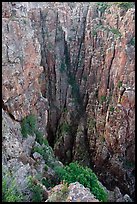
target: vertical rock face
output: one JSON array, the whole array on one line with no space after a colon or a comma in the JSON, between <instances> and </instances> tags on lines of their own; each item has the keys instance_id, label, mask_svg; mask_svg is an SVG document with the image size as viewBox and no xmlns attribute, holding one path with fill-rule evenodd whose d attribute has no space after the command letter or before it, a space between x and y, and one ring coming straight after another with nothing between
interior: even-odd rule
<instances>
[{"instance_id":1,"label":"vertical rock face","mask_svg":"<svg viewBox=\"0 0 137 204\"><path fill-rule=\"evenodd\" d=\"M3 18L3 34L2 57L3 69L2 73L3 77L3 108L11 114L15 120L20 120L31 112L35 113L38 117L40 129L47 134L48 141L54 149L56 155L64 162L69 162L73 160L77 160L87 165L93 165L102 181L111 188L117 185L125 192L128 193L134 197L135 130L135 48L134 44L135 40L135 11L134 6L129 9L121 8L114 4L106 6L85 2L49 2L3 2L2 8Z\"/></svg>"},{"instance_id":2,"label":"vertical rock face","mask_svg":"<svg viewBox=\"0 0 137 204\"><path fill-rule=\"evenodd\" d=\"M38 77L43 70L43 66L40 66L41 58L40 45L37 38L35 38L33 29L32 28L30 19L28 17L27 9L24 1L24 6L23 4L8 2L4 2L2 10L2 42L3 40L2 49L2 64L3 68L2 73L2 91L3 107L13 116L15 120L21 121L24 117L32 112L40 116L43 120L43 124L46 124L46 117L47 113L46 111L47 107L46 100L41 97L40 93L40 86L38 82ZM45 132L45 125L43 125Z\"/></svg>"},{"instance_id":3,"label":"vertical rock face","mask_svg":"<svg viewBox=\"0 0 137 204\"><path fill-rule=\"evenodd\" d=\"M94 52L93 54L90 72L92 77L90 80L93 85L89 85L92 91L89 91L89 101L86 109L89 121L88 130L88 134L89 146L92 153L92 159L97 169L101 169L99 175L103 174L102 178L106 178L107 183L112 183L112 187L117 183L127 191L130 189L130 193L134 187L134 180L133 175L134 170L135 154L134 150L135 140L135 123L134 116L135 101L134 82L135 84L134 62L135 56L134 47L131 42L135 35L134 20L134 9L128 10L125 14L121 16L121 11L120 9L115 12L117 8L112 6L109 10L111 14L104 14L104 21L101 16L100 27L105 28L109 27L112 32L112 28L117 29L120 33L116 35L106 29L103 30L99 28L94 38L93 36L94 43ZM87 42L92 48L91 40ZM113 175L115 178L113 181ZM125 181L120 183L119 181Z\"/></svg>"}]
</instances>

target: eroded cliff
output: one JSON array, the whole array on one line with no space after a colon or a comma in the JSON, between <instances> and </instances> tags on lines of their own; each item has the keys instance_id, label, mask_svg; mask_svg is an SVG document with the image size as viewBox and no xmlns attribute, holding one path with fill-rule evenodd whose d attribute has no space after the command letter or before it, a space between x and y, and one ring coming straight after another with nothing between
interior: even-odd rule
<instances>
[{"instance_id":1,"label":"eroded cliff","mask_svg":"<svg viewBox=\"0 0 137 204\"><path fill-rule=\"evenodd\" d=\"M135 194L134 184L135 162L135 9L133 4L128 8L109 3L67 2L3 2L2 9L3 20L2 29L3 40L2 49L2 89L3 109L15 120L21 122L24 117L32 113L37 115L39 129L44 133L50 144L53 148L56 156L65 164L76 160L83 164L93 168L101 180L109 189L113 190L117 185L123 193L127 193L134 198Z\"/></svg>"}]
</instances>

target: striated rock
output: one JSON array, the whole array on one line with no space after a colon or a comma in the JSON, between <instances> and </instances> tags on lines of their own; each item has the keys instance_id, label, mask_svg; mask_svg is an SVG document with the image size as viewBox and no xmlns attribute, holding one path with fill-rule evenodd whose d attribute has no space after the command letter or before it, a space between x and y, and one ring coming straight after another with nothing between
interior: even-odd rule
<instances>
[{"instance_id":1,"label":"striated rock","mask_svg":"<svg viewBox=\"0 0 137 204\"><path fill-rule=\"evenodd\" d=\"M86 153L86 162L89 166L93 164L100 178L112 191L118 185L122 193L135 197L134 177L135 151L135 8L125 9L113 4L104 10L104 3L102 7L90 2L2 2L2 38L3 42L2 47L2 92L3 108L10 116L14 120L21 121L24 117L32 112L37 115L39 128L46 136L51 146L54 147L56 154L63 163L79 159L82 161L81 150ZM5 158L13 158L19 155L23 150L19 140L21 140L20 136L17 138L7 134L8 139L3 142L7 155ZM60 131L62 123L69 124L69 130L65 127L67 131L62 132ZM83 125L79 124L82 118L84 120ZM13 144L13 148L10 142L13 137ZM4 127L3 134L8 130ZM29 146L27 153L30 153Z\"/></svg>"},{"instance_id":2,"label":"striated rock","mask_svg":"<svg viewBox=\"0 0 137 204\"><path fill-rule=\"evenodd\" d=\"M44 67L40 66L41 58L40 49L40 45L37 38L35 38L33 28L32 30L30 18L28 18L27 5L25 2L19 3L5 2L7 3L3 3L3 16L2 25L3 23L2 30L3 28L2 35L3 44L2 49L2 62L3 66L2 75L2 99L7 111L12 114L15 119L20 121L27 115L31 113L37 114L39 116L43 119L42 123L47 124L47 117L46 119L47 112L47 106L45 102L41 100L40 90L40 86L38 82L38 77L42 72ZM38 107L43 107L43 111ZM45 130L44 125L42 131Z\"/></svg>"},{"instance_id":3,"label":"striated rock","mask_svg":"<svg viewBox=\"0 0 137 204\"><path fill-rule=\"evenodd\" d=\"M84 164L82 165L89 166L90 164L90 156L88 151L88 147L87 149L88 145L86 139L87 139L85 133L85 129L84 125L80 120L77 130L76 138L74 146L73 155L74 155L73 158L74 161L79 161L79 163Z\"/></svg>"}]
</instances>

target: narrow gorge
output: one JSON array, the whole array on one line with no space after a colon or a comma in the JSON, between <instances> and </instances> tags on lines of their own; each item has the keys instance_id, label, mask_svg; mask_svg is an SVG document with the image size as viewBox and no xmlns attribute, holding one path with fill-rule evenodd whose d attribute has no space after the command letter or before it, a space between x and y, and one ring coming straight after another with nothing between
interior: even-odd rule
<instances>
[{"instance_id":1,"label":"narrow gorge","mask_svg":"<svg viewBox=\"0 0 137 204\"><path fill-rule=\"evenodd\" d=\"M108 198L113 202L131 202L126 200L135 200L135 7L134 2L17 2L2 2L2 119L2 168L4 173L10 171L18 184L20 191L26 195L25 201L31 201L31 194L27 184L27 177L38 174L43 175L51 181L58 180L53 168L56 164L62 167L68 165L73 162L77 162L82 166L87 167L93 170L104 187L114 196L116 189L123 198ZM30 131L36 121L33 117L29 120L29 116L36 116L37 124L37 129ZM42 141L48 141L49 147L41 145L40 135L42 135ZM48 202L53 202L48 195L48 190L45 190L47 193L44 198ZM25 118L30 125L27 130L30 134L27 135L26 131ZM41 146L44 155L43 158L39 151L35 151ZM45 172L45 163L49 171ZM100 199L93 193L95 197L94 199ZM83 201L80 197L79 203Z\"/></svg>"}]
</instances>

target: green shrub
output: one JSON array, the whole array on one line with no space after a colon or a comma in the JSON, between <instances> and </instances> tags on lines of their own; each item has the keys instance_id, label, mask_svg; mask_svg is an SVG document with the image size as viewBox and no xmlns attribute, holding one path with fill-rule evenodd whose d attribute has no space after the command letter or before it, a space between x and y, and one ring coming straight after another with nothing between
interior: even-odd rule
<instances>
[{"instance_id":1,"label":"green shrub","mask_svg":"<svg viewBox=\"0 0 137 204\"><path fill-rule=\"evenodd\" d=\"M134 2L114 2L114 4L118 6L120 8L126 10L126 11L134 6Z\"/></svg>"},{"instance_id":2,"label":"green shrub","mask_svg":"<svg viewBox=\"0 0 137 204\"><path fill-rule=\"evenodd\" d=\"M24 138L25 137L26 139L27 135L34 135L35 133L36 137L36 141L41 145L43 144L48 145L48 143L47 139L43 138L43 134L37 129L37 123L35 115L28 115L28 116L24 118L21 124L21 132Z\"/></svg>"},{"instance_id":3,"label":"green shrub","mask_svg":"<svg viewBox=\"0 0 137 204\"><path fill-rule=\"evenodd\" d=\"M122 81L118 81L118 85L117 83L118 88L122 87Z\"/></svg>"},{"instance_id":4,"label":"green shrub","mask_svg":"<svg viewBox=\"0 0 137 204\"><path fill-rule=\"evenodd\" d=\"M125 160L123 164L124 164L125 167L130 169L131 168L135 168L135 164L133 162L126 160Z\"/></svg>"},{"instance_id":5,"label":"green shrub","mask_svg":"<svg viewBox=\"0 0 137 204\"><path fill-rule=\"evenodd\" d=\"M102 95L100 98L100 103L103 104L103 102L106 102L106 98L107 99L105 95Z\"/></svg>"},{"instance_id":6,"label":"green shrub","mask_svg":"<svg viewBox=\"0 0 137 204\"><path fill-rule=\"evenodd\" d=\"M37 146L33 148L33 152L38 152L44 159L45 157L46 152L45 152L43 147L41 146L39 147Z\"/></svg>"},{"instance_id":7,"label":"green shrub","mask_svg":"<svg viewBox=\"0 0 137 204\"><path fill-rule=\"evenodd\" d=\"M110 7L110 5L106 2L97 2L98 10L102 13L104 13L106 9Z\"/></svg>"},{"instance_id":8,"label":"green shrub","mask_svg":"<svg viewBox=\"0 0 137 204\"><path fill-rule=\"evenodd\" d=\"M51 183L49 179L44 177L43 179L42 177L42 183L45 187L46 185L46 189L47 188L51 187Z\"/></svg>"},{"instance_id":9,"label":"green shrub","mask_svg":"<svg viewBox=\"0 0 137 204\"><path fill-rule=\"evenodd\" d=\"M23 136L23 137L27 137L27 135L33 135L35 133L36 127L36 119L34 115L28 115L30 116L26 116L23 120L21 124L21 132Z\"/></svg>"},{"instance_id":10,"label":"green shrub","mask_svg":"<svg viewBox=\"0 0 137 204\"><path fill-rule=\"evenodd\" d=\"M68 75L68 82L72 87L76 85L76 80L74 76L70 73Z\"/></svg>"},{"instance_id":11,"label":"green shrub","mask_svg":"<svg viewBox=\"0 0 137 204\"><path fill-rule=\"evenodd\" d=\"M37 152L42 156L45 161L45 162L49 167L54 168L55 164L56 166L55 160L56 162L55 156L52 149L49 145L44 145L40 146L37 146L33 147L33 149L32 153Z\"/></svg>"},{"instance_id":12,"label":"green shrub","mask_svg":"<svg viewBox=\"0 0 137 204\"><path fill-rule=\"evenodd\" d=\"M65 70L66 72L66 67L65 63L61 62L60 71L62 74Z\"/></svg>"},{"instance_id":13,"label":"green shrub","mask_svg":"<svg viewBox=\"0 0 137 204\"><path fill-rule=\"evenodd\" d=\"M47 171L48 171L48 167L45 163L44 170Z\"/></svg>"},{"instance_id":14,"label":"green shrub","mask_svg":"<svg viewBox=\"0 0 137 204\"><path fill-rule=\"evenodd\" d=\"M63 109L63 113L67 113L68 111L66 107L64 108Z\"/></svg>"},{"instance_id":15,"label":"green shrub","mask_svg":"<svg viewBox=\"0 0 137 204\"><path fill-rule=\"evenodd\" d=\"M31 187L31 190L33 194L32 201L33 202L41 202L43 198L43 190L41 189L39 185L35 185Z\"/></svg>"},{"instance_id":16,"label":"green shrub","mask_svg":"<svg viewBox=\"0 0 137 204\"><path fill-rule=\"evenodd\" d=\"M55 180L50 178L51 179L47 178L44 178L46 177L42 178L42 183L46 188L50 188L55 186L57 184Z\"/></svg>"},{"instance_id":17,"label":"green shrub","mask_svg":"<svg viewBox=\"0 0 137 204\"><path fill-rule=\"evenodd\" d=\"M18 188L16 184L15 180L10 173L9 175L7 174L6 174L2 176L2 202L21 202L23 200L23 196L18 190Z\"/></svg>"},{"instance_id":18,"label":"green shrub","mask_svg":"<svg viewBox=\"0 0 137 204\"><path fill-rule=\"evenodd\" d=\"M43 138L43 144L48 146L49 144L47 139Z\"/></svg>"},{"instance_id":19,"label":"green shrub","mask_svg":"<svg viewBox=\"0 0 137 204\"><path fill-rule=\"evenodd\" d=\"M110 106L110 110L109 108L110 112L114 113L112 112L114 112L114 107L112 106Z\"/></svg>"},{"instance_id":20,"label":"green shrub","mask_svg":"<svg viewBox=\"0 0 137 204\"><path fill-rule=\"evenodd\" d=\"M34 178L30 176L28 179L28 181L29 187L32 193L32 202L42 202L43 200L43 190L39 185L35 184L34 179Z\"/></svg>"},{"instance_id":21,"label":"green shrub","mask_svg":"<svg viewBox=\"0 0 137 204\"><path fill-rule=\"evenodd\" d=\"M36 130L34 131L36 132L34 132L36 136L36 141L40 144L42 145L44 141L43 135L40 131Z\"/></svg>"},{"instance_id":22,"label":"green shrub","mask_svg":"<svg viewBox=\"0 0 137 204\"><path fill-rule=\"evenodd\" d=\"M60 129L61 133L66 133L70 131L70 125L66 122L65 122L60 125Z\"/></svg>"},{"instance_id":23,"label":"green shrub","mask_svg":"<svg viewBox=\"0 0 137 204\"><path fill-rule=\"evenodd\" d=\"M116 38L119 37L123 36L122 35L118 29L114 28L111 28L108 30L114 34Z\"/></svg>"},{"instance_id":24,"label":"green shrub","mask_svg":"<svg viewBox=\"0 0 137 204\"><path fill-rule=\"evenodd\" d=\"M54 169L60 180L63 181L63 180L67 182L69 184L77 181L86 187L88 187L91 191L96 197L98 199L101 201L106 202L107 200L107 193L103 187L100 184L97 177L90 168L81 166L76 162L73 162L63 168L64 167L57 167Z\"/></svg>"},{"instance_id":25,"label":"green shrub","mask_svg":"<svg viewBox=\"0 0 137 204\"><path fill-rule=\"evenodd\" d=\"M135 37L133 37L129 43L130 45L135 46Z\"/></svg>"},{"instance_id":26,"label":"green shrub","mask_svg":"<svg viewBox=\"0 0 137 204\"><path fill-rule=\"evenodd\" d=\"M97 31L94 29L92 32L93 36L96 36L97 35Z\"/></svg>"}]
</instances>

